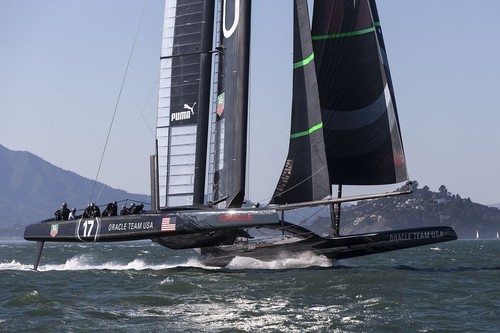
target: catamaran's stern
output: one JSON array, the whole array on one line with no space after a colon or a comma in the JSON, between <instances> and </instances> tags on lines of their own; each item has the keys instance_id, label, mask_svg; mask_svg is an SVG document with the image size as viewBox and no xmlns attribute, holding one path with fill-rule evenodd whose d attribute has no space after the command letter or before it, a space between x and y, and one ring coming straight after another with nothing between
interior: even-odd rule
<instances>
[{"instance_id":1,"label":"catamaran's stern","mask_svg":"<svg viewBox=\"0 0 500 333\"><path fill-rule=\"evenodd\" d=\"M334 262L340 259L344 259L392 251L414 247L456 240L458 236L451 227L428 227L379 232L375 233L342 236L326 238L316 235L305 238L295 237L285 242L281 240L271 243L250 243L206 248L202 248L200 260L204 265L224 267L236 257L248 257L263 261L278 260L283 257L283 253L288 253L287 258L298 253L312 252L317 255L323 255Z\"/></svg>"}]
</instances>

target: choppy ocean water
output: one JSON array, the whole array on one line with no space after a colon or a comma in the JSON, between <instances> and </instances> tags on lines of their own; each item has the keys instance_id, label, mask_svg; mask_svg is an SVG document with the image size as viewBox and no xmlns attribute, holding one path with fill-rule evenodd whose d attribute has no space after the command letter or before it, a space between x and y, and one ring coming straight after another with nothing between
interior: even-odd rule
<instances>
[{"instance_id":1,"label":"choppy ocean water","mask_svg":"<svg viewBox=\"0 0 500 333\"><path fill-rule=\"evenodd\" d=\"M342 261L334 266L328 259L308 254L289 259L281 259L268 263L236 258L227 268L211 268L199 264L195 251L173 251L148 242L93 244L46 244L38 271L33 271L34 242L0 242L0 332L229 332L498 332L500 325L500 241L457 241Z\"/></svg>"}]
</instances>

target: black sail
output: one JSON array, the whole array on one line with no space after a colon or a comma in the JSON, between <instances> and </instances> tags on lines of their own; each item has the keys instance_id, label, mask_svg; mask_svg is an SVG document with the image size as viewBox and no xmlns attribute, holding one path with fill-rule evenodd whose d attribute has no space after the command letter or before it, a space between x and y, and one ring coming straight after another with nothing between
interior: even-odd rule
<instances>
[{"instance_id":1,"label":"black sail","mask_svg":"<svg viewBox=\"0 0 500 333\"><path fill-rule=\"evenodd\" d=\"M280 178L272 199L270 203L275 204L282 204L302 202L322 199L330 194L330 188L323 136L321 115L316 74L314 54L312 45L307 0L294 0L294 47L292 117L290 142L288 155Z\"/></svg>"},{"instance_id":2,"label":"black sail","mask_svg":"<svg viewBox=\"0 0 500 333\"><path fill-rule=\"evenodd\" d=\"M374 21L374 17L369 0L315 0L314 5L312 34L318 79L319 91L330 180L334 184L371 185L397 183L407 179L407 171L393 90L389 74L389 69L378 21Z\"/></svg>"},{"instance_id":3,"label":"black sail","mask_svg":"<svg viewBox=\"0 0 500 333\"><path fill-rule=\"evenodd\" d=\"M214 18L214 1L198 0L173 0L166 2L162 49L157 124L159 192L160 207L190 206L204 203L204 192L207 151L207 133L210 104L210 89Z\"/></svg>"},{"instance_id":4,"label":"black sail","mask_svg":"<svg viewBox=\"0 0 500 333\"><path fill-rule=\"evenodd\" d=\"M214 170L213 189L214 202L226 197L225 207L238 207L242 205L245 192L245 178L247 134L248 102L249 55L250 45L250 24L251 0L223 0L220 33L218 86L217 97Z\"/></svg>"},{"instance_id":5,"label":"black sail","mask_svg":"<svg viewBox=\"0 0 500 333\"><path fill-rule=\"evenodd\" d=\"M391 95L391 100L393 104L394 110L397 110L396 103L393 86L392 79L389 67L388 59L381 27L380 20L377 9L375 0L371 0L369 1L373 19L376 33L377 33L377 40L379 44L383 63L384 67L384 70ZM394 112L396 118L399 125L399 123L398 112ZM398 127L400 138L402 138L400 128L398 125Z\"/></svg>"}]
</instances>

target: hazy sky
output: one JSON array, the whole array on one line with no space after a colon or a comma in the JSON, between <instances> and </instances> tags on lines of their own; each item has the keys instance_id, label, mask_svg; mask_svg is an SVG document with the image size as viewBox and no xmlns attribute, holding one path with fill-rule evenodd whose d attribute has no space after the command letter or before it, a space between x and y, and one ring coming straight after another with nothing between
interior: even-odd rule
<instances>
[{"instance_id":1,"label":"hazy sky","mask_svg":"<svg viewBox=\"0 0 500 333\"><path fill-rule=\"evenodd\" d=\"M139 193L149 193L149 157L154 151L154 134L163 8L163 0L22 0L0 0L0 143L12 150L29 151L58 166L91 179L95 178L143 7L145 11L121 97L99 179L113 187ZM500 0L378 0L378 7L394 84L410 177L434 190L445 184L449 191L485 204L500 202L497 188L500 184L500 39L497 34L500 30ZM249 198L255 201L267 201L273 191L287 152L290 102L292 1L278 0L254 0L252 42L250 124L251 133Z\"/></svg>"}]
</instances>

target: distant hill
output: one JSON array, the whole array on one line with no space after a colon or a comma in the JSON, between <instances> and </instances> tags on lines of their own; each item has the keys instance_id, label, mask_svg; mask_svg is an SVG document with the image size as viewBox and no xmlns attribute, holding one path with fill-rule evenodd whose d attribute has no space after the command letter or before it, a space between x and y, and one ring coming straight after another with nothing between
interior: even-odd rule
<instances>
[{"instance_id":1,"label":"distant hill","mask_svg":"<svg viewBox=\"0 0 500 333\"><path fill-rule=\"evenodd\" d=\"M81 210L87 206L94 182L73 172L62 169L28 152L11 151L0 144L0 237L5 238L13 235L22 236L25 225L54 216L54 212L60 207L63 202L67 202L70 209L74 207ZM128 203L135 202L150 203L150 196L144 195L127 193L126 191L115 189L97 182L96 189L104 187L99 199L98 205L104 205L114 200L119 201L129 199Z\"/></svg>"},{"instance_id":2,"label":"distant hill","mask_svg":"<svg viewBox=\"0 0 500 333\"><path fill-rule=\"evenodd\" d=\"M410 228L425 226L450 226L454 228L460 239L474 239L478 230L481 239L493 239L500 230L500 209L472 202L469 198L461 198L460 195L448 192L445 186L441 186L438 192L432 192L427 185L418 189L418 181L412 184L413 193L401 196L371 200L361 201L354 205L348 206L342 209L342 223L341 234L365 233L377 231ZM316 218L315 223L320 219L330 219L325 213Z\"/></svg>"},{"instance_id":3,"label":"distant hill","mask_svg":"<svg viewBox=\"0 0 500 333\"><path fill-rule=\"evenodd\" d=\"M342 211L342 223L341 234L349 234L437 225L451 226L457 231L459 238L466 239L475 238L477 229L481 239L493 239L500 230L500 209L475 203L468 198L461 198L460 195L449 193L443 184L437 193L430 191L428 187L418 188L418 182L413 182L413 194L373 200L361 201L356 204L344 204ZM70 207L81 209L86 208L93 185L93 181L66 170L59 168L28 152L11 151L0 145L0 238L22 237L25 225L47 218L53 217L54 212L66 201ZM98 183L97 188L104 186L98 205L104 205L111 201L119 201L129 199L128 203L135 202L150 203L150 196L133 194ZM330 223L329 213L327 209L320 210L316 208L287 214L286 219L290 221L303 221L307 215L306 225L319 225L319 221ZM326 230L315 230L320 233Z\"/></svg>"}]
</instances>

